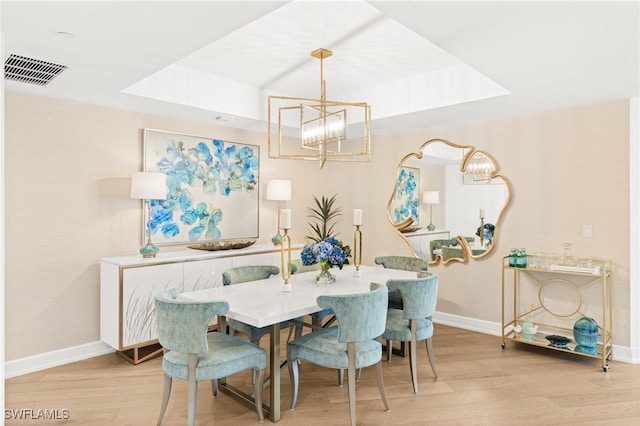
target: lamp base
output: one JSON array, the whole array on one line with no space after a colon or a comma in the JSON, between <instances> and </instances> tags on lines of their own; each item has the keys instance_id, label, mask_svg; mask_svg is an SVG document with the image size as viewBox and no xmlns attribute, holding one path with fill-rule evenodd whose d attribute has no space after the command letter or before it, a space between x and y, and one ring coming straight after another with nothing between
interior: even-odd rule
<instances>
[{"instance_id":1,"label":"lamp base","mask_svg":"<svg viewBox=\"0 0 640 426\"><path fill-rule=\"evenodd\" d=\"M433 231L434 231L436 227L431 222L426 228L428 229L426 230Z\"/></svg>"},{"instance_id":2,"label":"lamp base","mask_svg":"<svg viewBox=\"0 0 640 426\"><path fill-rule=\"evenodd\" d=\"M279 233L275 235L271 238L272 243L275 245L281 245L282 243L282 235L280 235Z\"/></svg>"},{"instance_id":3,"label":"lamp base","mask_svg":"<svg viewBox=\"0 0 640 426\"><path fill-rule=\"evenodd\" d=\"M139 251L143 258L154 258L159 251L159 248L153 244L148 243L142 247L141 247Z\"/></svg>"}]
</instances>

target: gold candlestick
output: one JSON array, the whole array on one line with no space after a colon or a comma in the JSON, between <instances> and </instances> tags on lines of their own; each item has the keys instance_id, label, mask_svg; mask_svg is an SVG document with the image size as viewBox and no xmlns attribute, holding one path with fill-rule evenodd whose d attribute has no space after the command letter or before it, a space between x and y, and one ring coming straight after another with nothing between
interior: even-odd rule
<instances>
[{"instance_id":1,"label":"gold candlestick","mask_svg":"<svg viewBox=\"0 0 640 426\"><path fill-rule=\"evenodd\" d=\"M359 269L361 265L362 259L362 233L360 229L360 225L355 225L356 229L354 231L354 254L353 254L355 270L354 276L361 276L361 272Z\"/></svg>"},{"instance_id":2,"label":"gold candlestick","mask_svg":"<svg viewBox=\"0 0 640 426\"><path fill-rule=\"evenodd\" d=\"M284 283L282 287L282 291L291 292L291 285L289 284L289 280L291 276L291 268L292 264L291 257L291 239L288 233L288 229L283 229L284 234L282 238L281 247L281 273ZM286 269L285 267L285 251L287 252L287 256Z\"/></svg>"},{"instance_id":3,"label":"gold candlestick","mask_svg":"<svg viewBox=\"0 0 640 426\"><path fill-rule=\"evenodd\" d=\"M480 236L480 243L481 247L484 247L484 217L480 217L480 232L479 230Z\"/></svg>"}]
</instances>

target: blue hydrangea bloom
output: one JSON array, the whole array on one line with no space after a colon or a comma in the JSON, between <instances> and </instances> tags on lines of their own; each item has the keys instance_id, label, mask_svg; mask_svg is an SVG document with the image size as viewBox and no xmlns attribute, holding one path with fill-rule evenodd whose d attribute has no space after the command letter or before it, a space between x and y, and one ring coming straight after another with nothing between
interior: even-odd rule
<instances>
[{"instance_id":1,"label":"blue hydrangea bloom","mask_svg":"<svg viewBox=\"0 0 640 426\"><path fill-rule=\"evenodd\" d=\"M330 266L337 266L341 268L347 261L347 254L339 240L333 237L329 237L319 242L305 245L301 253L301 259L304 265L312 265L318 263L327 264Z\"/></svg>"}]
</instances>

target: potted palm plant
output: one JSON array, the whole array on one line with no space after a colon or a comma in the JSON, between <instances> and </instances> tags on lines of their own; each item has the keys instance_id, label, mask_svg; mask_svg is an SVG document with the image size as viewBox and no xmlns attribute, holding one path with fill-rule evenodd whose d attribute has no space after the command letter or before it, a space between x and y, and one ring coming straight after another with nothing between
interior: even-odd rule
<instances>
[{"instance_id":1,"label":"potted palm plant","mask_svg":"<svg viewBox=\"0 0 640 426\"><path fill-rule=\"evenodd\" d=\"M313 195L315 205L309 208L309 213L307 217L311 218L313 221L309 223L310 233L305 237L313 242L304 246L301 254L301 259L304 265L309 265L318 264L320 267L320 273L316 279L318 283L324 282L331 283L335 281L335 277L330 272L330 268L336 266L342 269L343 264L348 264L348 258L351 254L351 249L336 238L334 230L337 218L342 215L342 209L335 206L337 194L330 197L323 196L319 199Z\"/></svg>"}]
</instances>

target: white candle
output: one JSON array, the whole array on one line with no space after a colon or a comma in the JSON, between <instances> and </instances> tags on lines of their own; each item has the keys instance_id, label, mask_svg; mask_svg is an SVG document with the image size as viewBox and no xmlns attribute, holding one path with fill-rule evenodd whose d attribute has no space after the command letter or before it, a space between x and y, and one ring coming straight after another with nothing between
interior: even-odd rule
<instances>
[{"instance_id":1,"label":"white candle","mask_svg":"<svg viewBox=\"0 0 640 426\"><path fill-rule=\"evenodd\" d=\"M479 216L480 218L484 218L485 216L485 212L484 208L480 208L479 211Z\"/></svg>"},{"instance_id":2,"label":"white candle","mask_svg":"<svg viewBox=\"0 0 640 426\"><path fill-rule=\"evenodd\" d=\"M353 212L353 224L356 225L362 225L362 209L354 209Z\"/></svg>"},{"instance_id":3,"label":"white candle","mask_svg":"<svg viewBox=\"0 0 640 426\"><path fill-rule=\"evenodd\" d=\"M287 230L291 229L291 210L289 209L282 209L280 213L280 220L281 228L283 229L287 229Z\"/></svg>"}]
</instances>

